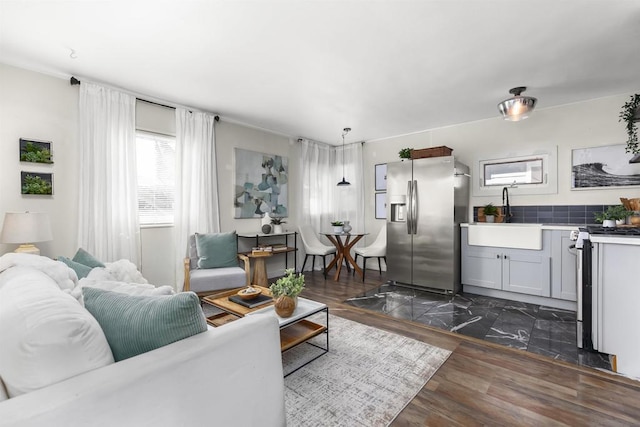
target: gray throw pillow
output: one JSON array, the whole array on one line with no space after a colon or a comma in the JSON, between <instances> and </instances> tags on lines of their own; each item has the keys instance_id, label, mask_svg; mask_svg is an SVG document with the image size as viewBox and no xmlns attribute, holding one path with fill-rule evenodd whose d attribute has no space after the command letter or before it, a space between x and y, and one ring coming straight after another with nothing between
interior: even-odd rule
<instances>
[{"instance_id":1,"label":"gray throw pillow","mask_svg":"<svg viewBox=\"0 0 640 427\"><path fill-rule=\"evenodd\" d=\"M81 248L79 248L76 253L72 259L72 261L88 266L92 268L99 267L105 267L105 265L91 254L85 250Z\"/></svg>"},{"instance_id":2,"label":"gray throw pillow","mask_svg":"<svg viewBox=\"0 0 640 427\"><path fill-rule=\"evenodd\" d=\"M78 279L86 278L93 268L86 265L74 261L67 258L63 256L58 256L57 260L62 262L75 271Z\"/></svg>"},{"instance_id":3,"label":"gray throw pillow","mask_svg":"<svg viewBox=\"0 0 640 427\"><path fill-rule=\"evenodd\" d=\"M199 299L194 292L185 292L172 295L150 296L137 296L102 290L97 288L85 287L83 291L86 309L93 315L100 325L106 337L116 362L144 353L207 330L206 320L200 305Z\"/></svg>"},{"instance_id":4,"label":"gray throw pillow","mask_svg":"<svg viewBox=\"0 0 640 427\"><path fill-rule=\"evenodd\" d=\"M198 268L204 269L211 268L234 267L238 267L237 254L237 243L235 231L227 233L201 234L196 233L196 246L198 257Z\"/></svg>"}]
</instances>

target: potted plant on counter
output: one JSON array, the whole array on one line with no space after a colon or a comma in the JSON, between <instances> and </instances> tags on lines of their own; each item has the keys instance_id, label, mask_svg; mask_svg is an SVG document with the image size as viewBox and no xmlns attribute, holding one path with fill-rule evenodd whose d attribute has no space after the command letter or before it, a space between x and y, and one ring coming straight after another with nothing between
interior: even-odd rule
<instances>
[{"instance_id":1,"label":"potted plant on counter","mask_svg":"<svg viewBox=\"0 0 640 427\"><path fill-rule=\"evenodd\" d=\"M627 217L633 215L633 211L629 211L622 205L612 205L607 208L604 212L594 214L596 222L602 223L603 227L616 227L617 224L623 224Z\"/></svg>"},{"instance_id":2,"label":"potted plant on counter","mask_svg":"<svg viewBox=\"0 0 640 427\"><path fill-rule=\"evenodd\" d=\"M498 210L496 206L494 206L491 202L483 207L483 212L485 216L485 219L487 223L493 223L495 222L495 218L498 214Z\"/></svg>"},{"instance_id":3,"label":"potted plant on counter","mask_svg":"<svg viewBox=\"0 0 640 427\"><path fill-rule=\"evenodd\" d=\"M274 308L277 315L284 318L292 315L297 305L297 298L304 288L304 275L300 274L296 275L294 269L285 269L285 276L278 279L275 283L270 286L270 290L274 300Z\"/></svg>"},{"instance_id":4,"label":"potted plant on counter","mask_svg":"<svg viewBox=\"0 0 640 427\"><path fill-rule=\"evenodd\" d=\"M331 224L333 228L333 232L337 234L341 234L343 232L343 228L344 224L342 221L332 221Z\"/></svg>"}]
</instances>

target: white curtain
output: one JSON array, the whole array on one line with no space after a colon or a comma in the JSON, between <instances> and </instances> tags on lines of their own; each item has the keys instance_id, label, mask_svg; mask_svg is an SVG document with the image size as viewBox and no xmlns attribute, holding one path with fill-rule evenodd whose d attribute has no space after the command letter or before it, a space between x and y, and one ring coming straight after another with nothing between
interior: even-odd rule
<instances>
[{"instance_id":1,"label":"white curtain","mask_svg":"<svg viewBox=\"0 0 640 427\"><path fill-rule=\"evenodd\" d=\"M335 181L335 149L329 145L302 139L301 168L302 180L300 200L301 201L300 220L301 225L308 224L318 232L329 228L329 223L335 219L335 212L333 195L337 181Z\"/></svg>"},{"instance_id":2,"label":"white curtain","mask_svg":"<svg viewBox=\"0 0 640 427\"><path fill-rule=\"evenodd\" d=\"M176 249L176 289L181 290L183 286L183 261L186 254L189 235L196 232L203 233L220 232L218 190L216 168L214 115L201 112L192 112L182 108L176 108L176 188L174 225Z\"/></svg>"},{"instance_id":3,"label":"white curtain","mask_svg":"<svg viewBox=\"0 0 640 427\"><path fill-rule=\"evenodd\" d=\"M103 261L114 261L120 259L127 259L139 266L140 256L136 163L135 110L135 97L115 90L86 82L82 82L80 89L79 110L79 157L80 161L79 188L79 222L78 245Z\"/></svg>"},{"instance_id":4,"label":"white curtain","mask_svg":"<svg viewBox=\"0 0 640 427\"><path fill-rule=\"evenodd\" d=\"M342 146L336 148L336 161L337 169L336 179L334 183L334 203L337 220L348 220L354 231L365 232L364 227L364 182L362 152L362 143L358 143L348 144L344 146L344 171L345 179L352 185L346 186L339 186L335 185L342 179L342 159L343 150Z\"/></svg>"},{"instance_id":5,"label":"white curtain","mask_svg":"<svg viewBox=\"0 0 640 427\"><path fill-rule=\"evenodd\" d=\"M363 231L364 223L364 203L362 163L362 143L344 145L344 178L352 184L348 186L336 186L343 179L343 146L336 147L325 144L303 139L301 143L301 163L300 167L302 178L300 199L301 204L299 224L309 224L318 233L331 228L330 222L337 220L348 220L355 231ZM323 236L324 243L331 244Z\"/></svg>"}]
</instances>

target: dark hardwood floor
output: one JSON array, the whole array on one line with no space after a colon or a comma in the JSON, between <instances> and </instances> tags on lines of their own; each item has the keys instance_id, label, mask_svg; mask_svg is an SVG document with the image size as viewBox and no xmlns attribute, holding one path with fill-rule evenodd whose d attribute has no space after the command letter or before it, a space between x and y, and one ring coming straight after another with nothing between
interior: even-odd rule
<instances>
[{"instance_id":1,"label":"dark hardwood floor","mask_svg":"<svg viewBox=\"0 0 640 427\"><path fill-rule=\"evenodd\" d=\"M405 320L397 319L341 303L348 298L377 287L386 281L384 277L369 269L364 283L343 271L340 281L326 280L320 272L305 273L306 288L301 296L326 303L330 308L331 314L406 336L452 351L449 358L426 385L393 422L392 426L474 426L479 425L502 426L560 426L603 426L640 425L640 382L598 370L582 367L520 350L513 349Z\"/></svg>"}]
</instances>

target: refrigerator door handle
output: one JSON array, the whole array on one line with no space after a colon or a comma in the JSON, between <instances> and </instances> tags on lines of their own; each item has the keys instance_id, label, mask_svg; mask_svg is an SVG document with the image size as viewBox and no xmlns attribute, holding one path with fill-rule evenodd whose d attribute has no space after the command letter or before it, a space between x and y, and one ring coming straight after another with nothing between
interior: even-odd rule
<instances>
[{"instance_id":1,"label":"refrigerator door handle","mask_svg":"<svg viewBox=\"0 0 640 427\"><path fill-rule=\"evenodd\" d=\"M408 205L406 211L407 218L406 220L407 234L412 234L412 202L413 192L412 181L408 181L407 184L407 195Z\"/></svg>"},{"instance_id":2,"label":"refrigerator door handle","mask_svg":"<svg viewBox=\"0 0 640 427\"><path fill-rule=\"evenodd\" d=\"M417 194L418 194L417 187L417 180L413 181L412 205L413 212L412 213L412 234L417 234L417 228L419 215L418 211L418 207Z\"/></svg>"}]
</instances>

